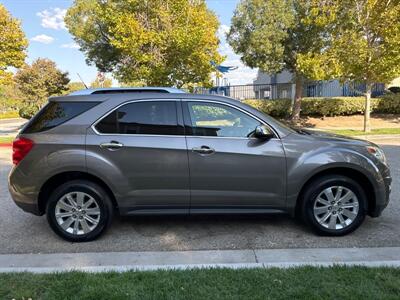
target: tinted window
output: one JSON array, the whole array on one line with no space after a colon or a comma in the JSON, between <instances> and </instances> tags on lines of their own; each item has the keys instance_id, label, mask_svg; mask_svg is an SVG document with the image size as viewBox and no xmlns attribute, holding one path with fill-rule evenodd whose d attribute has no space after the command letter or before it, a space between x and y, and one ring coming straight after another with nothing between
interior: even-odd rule
<instances>
[{"instance_id":1,"label":"tinted window","mask_svg":"<svg viewBox=\"0 0 400 300\"><path fill-rule=\"evenodd\" d=\"M229 106L213 103L192 102L188 102L188 108L191 125L191 135L200 136L236 137L248 137L255 130L256 126L260 125L260 122L246 114L236 109Z\"/></svg>"},{"instance_id":2,"label":"tinted window","mask_svg":"<svg viewBox=\"0 0 400 300\"><path fill-rule=\"evenodd\" d=\"M172 135L179 135L183 134L183 127L178 125L176 105L175 101L146 101L127 104L115 110L100 121L96 126L97 132L109 134L127 134Z\"/></svg>"},{"instance_id":3,"label":"tinted window","mask_svg":"<svg viewBox=\"0 0 400 300\"><path fill-rule=\"evenodd\" d=\"M22 133L33 133L48 130L57 126L71 119L88 110L98 104L98 102L49 102L45 107L36 114L24 129Z\"/></svg>"}]
</instances>

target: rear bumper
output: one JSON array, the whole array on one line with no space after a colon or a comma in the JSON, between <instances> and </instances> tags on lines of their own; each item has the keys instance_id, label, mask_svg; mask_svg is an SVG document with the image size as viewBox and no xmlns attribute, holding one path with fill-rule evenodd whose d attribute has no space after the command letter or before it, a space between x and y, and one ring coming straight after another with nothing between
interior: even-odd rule
<instances>
[{"instance_id":1,"label":"rear bumper","mask_svg":"<svg viewBox=\"0 0 400 300\"><path fill-rule=\"evenodd\" d=\"M39 216L44 214L40 211L38 203L38 193L29 188L18 185L12 182L16 182L14 178L19 176L17 170L13 169L10 173L8 180L8 187L11 197L18 207L19 207L26 212L31 213Z\"/></svg>"}]
</instances>

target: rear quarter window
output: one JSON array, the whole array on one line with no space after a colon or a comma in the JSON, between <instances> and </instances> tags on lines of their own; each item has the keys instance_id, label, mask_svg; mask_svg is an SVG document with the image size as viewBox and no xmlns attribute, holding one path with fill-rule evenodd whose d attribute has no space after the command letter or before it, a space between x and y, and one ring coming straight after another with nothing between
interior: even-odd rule
<instances>
[{"instance_id":1,"label":"rear quarter window","mask_svg":"<svg viewBox=\"0 0 400 300\"><path fill-rule=\"evenodd\" d=\"M41 109L31 120L23 130L22 133L33 133L42 132L56 127L79 115L95 106L99 102L49 102L46 106Z\"/></svg>"}]
</instances>

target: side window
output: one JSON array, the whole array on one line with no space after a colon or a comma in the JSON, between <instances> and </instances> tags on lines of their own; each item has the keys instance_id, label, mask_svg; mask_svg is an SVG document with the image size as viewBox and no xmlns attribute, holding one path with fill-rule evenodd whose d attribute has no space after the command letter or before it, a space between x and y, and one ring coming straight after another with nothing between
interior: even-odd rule
<instances>
[{"instance_id":1,"label":"side window","mask_svg":"<svg viewBox=\"0 0 400 300\"><path fill-rule=\"evenodd\" d=\"M72 102L50 102L39 111L23 129L22 133L34 133L46 131L56 127L66 122L87 111L98 104L98 102Z\"/></svg>"},{"instance_id":2,"label":"side window","mask_svg":"<svg viewBox=\"0 0 400 300\"><path fill-rule=\"evenodd\" d=\"M143 102L137 102L126 104L115 110L100 121L95 127L98 132L105 134L135 134L158 135L183 135L183 126L178 125L176 104L175 101L145 101Z\"/></svg>"},{"instance_id":3,"label":"side window","mask_svg":"<svg viewBox=\"0 0 400 300\"><path fill-rule=\"evenodd\" d=\"M256 127L261 124L260 122L246 114L236 109L229 106L215 103L197 102L187 102L191 125L191 135L200 136L236 137L247 137L252 134Z\"/></svg>"}]
</instances>

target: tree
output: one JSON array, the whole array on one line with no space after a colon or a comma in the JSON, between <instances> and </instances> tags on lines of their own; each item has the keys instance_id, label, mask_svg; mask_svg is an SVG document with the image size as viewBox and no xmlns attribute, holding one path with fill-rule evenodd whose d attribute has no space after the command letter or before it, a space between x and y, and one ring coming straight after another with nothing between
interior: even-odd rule
<instances>
[{"instance_id":1,"label":"tree","mask_svg":"<svg viewBox=\"0 0 400 300\"><path fill-rule=\"evenodd\" d=\"M90 84L90 87L93 88L111 88L113 83L111 78L107 78L103 73L98 73L95 80Z\"/></svg>"},{"instance_id":2,"label":"tree","mask_svg":"<svg viewBox=\"0 0 400 300\"><path fill-rule=\"evenodd\" d=\"M382 0L312 0L312 14L309 19L310 22L324 26L326 33L326 45L321 54L325 59L333 62L337 67L331 76L335 76L345 82L363 83L365 87L365 102L364 131L370 132L370 102L373 83L389 83L400 75L400 1Z\"/></svg>"},{"instance_id":3,"label":"tree","mask_svg":"<svg viewBox=\"0 0 400 300\"><path fill-rule=\"evenodd\" d=\"M204 0L115 0L111 1L89 0L75 0L72 6L68 11L65 20L68 29L87 57L88 63L93 64L102 72L112 72L115 78L124 85L133 82L148 85L181 86L203 85L210 84L210 75L213 70L212 61L219 63L222 59L217 50L219 42L216 34L219 24L216 15L208 9Z\"/></svg>"},{"instance_id":4,"label":"tree","mask_svg":"<svg viewBox=\"0 0 400 300\"><path fill-rule=\"evenodd\" d=\"M17 87L23 97L23 106L20 112L25 117L30 117L38 111L47 101L48 97L61 94L68 89L69 78L67 72L63 72L59 70L54 62L48 59L39 58L30 65L26 64L17 72L14 79Z\"/></svg>"},{"instance_id":5,"label":"tree","mask_svg":"<svg viewBox=\"0 0 400 300\"><path fill-rule=\"evenodd\" d=\"M21 96L18 90L15 85L14 81L12 81L4 85L0 85L0 112L13 111L15 111L19 109L21 102Z\"/></svg>"},{"instance_id":6,"label":"tree","mask_svg":"<svg viewBox=\"0 0 400 300\"><path fill-rule=\"evenodd\" d=\"M10 67L20 67L24 62L26 55L25 51L28 45L28 42L18 20L12 17L10 14L2 4L0 4L0 84L9 84L12 80L12 73L6 70Z\"/></svg>"},{"instance_id":7,"label":"tree","mask_svg":"<svg viewBox=\"0 0 400 300\"><path fill-rule=\"evenodd\" d=\"M309 9L308 0L242 0L238 5L234 13L230 30L227 36L227 40L237 54L242 55L242 61L251 68L259 68L266 73L276 73L285 69L292 72L295 85L295 99L292 111L292 120L296 121L300 117L301 101L303 90L303 84L306 79L319 79L327 75L320 69L314 69L309 60L316 61L323 44L323 28L319 24L305 21L305 17L310 13ZM307 69L298 63L307 63Z\"/></svg>"},{"instance_id":8,"label":"tree","mask_svg":"<svg viewBox=\"0 0 400 300\"><path fill-rule=\"evenodd\" d=\"M68 85L68 90L64 93L67 94L80 90L86 89L85 85L81 82L70 82Z\"/></svg>"}]
</instances>

